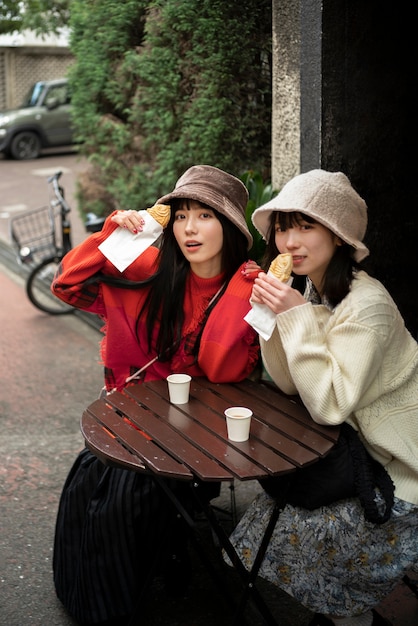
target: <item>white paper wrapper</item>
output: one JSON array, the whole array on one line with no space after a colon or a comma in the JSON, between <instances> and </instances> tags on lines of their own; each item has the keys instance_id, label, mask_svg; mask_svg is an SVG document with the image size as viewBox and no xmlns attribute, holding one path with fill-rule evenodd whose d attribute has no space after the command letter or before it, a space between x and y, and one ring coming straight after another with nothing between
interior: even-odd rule
<instances>
[{"instance_id":1,"label":"white paper wrapper","mask_svg":"<svg viewBox=\"0 0 418 626\"><path fill-rule=\"evenodd\" d=\"M277 315L266 305L250 301L252 306L250 310L244 318L247 323L252 326L257 333L266 341L271 337L276 323L276 319ZM287 284L291 285L293 278L290 278Z\"/></svg>"},{"instance_id":2,"label":"white paper wrapper","mask_svg":"<svg viewBox=\"0 0 418 626\"><path fill-rule=\"evenodd\" d=\"M163 231L162 227L145 209L138 212L145 221L145 223L142 231L134 234L127 229L119 227L113 231L111 235L100 244L98 248L111 263L121 272L123 271L155 241L160 236Z\"/></svg>"},{"instance_id":3,"label":"white paper wrapper","mask_svg":"<svg viewBox=\"0 0 418 626\"><path fill-rule=\"evenodd\" d=\"M272 336L276 321L276 315L265 305L253 302L251 301L252 307L244 318L247 323L251 325L254 329L264 340L268 340Z\"/></svg>"}]
</instances>

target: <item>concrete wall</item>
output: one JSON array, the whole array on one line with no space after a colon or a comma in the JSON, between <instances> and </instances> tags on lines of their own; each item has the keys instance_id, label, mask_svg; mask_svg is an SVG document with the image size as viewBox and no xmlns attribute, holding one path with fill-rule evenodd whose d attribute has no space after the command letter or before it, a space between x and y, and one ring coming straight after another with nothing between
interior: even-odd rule
<instances>
[{"instance_id":1,"label":"concrete wall","mask_svg":"<svg viewBox=\"0 0 418 626\"><path fill-rule=\"evenodd\" d=\"M273 0L272 6L273 14L273 67L272 106L272 183L274 188L279 189L288 180L300 172L301 145L300 138L300 118L301 104L300 81L300 55L301 35L299 29L299 0Z\"/></svg>"}]
</instances>

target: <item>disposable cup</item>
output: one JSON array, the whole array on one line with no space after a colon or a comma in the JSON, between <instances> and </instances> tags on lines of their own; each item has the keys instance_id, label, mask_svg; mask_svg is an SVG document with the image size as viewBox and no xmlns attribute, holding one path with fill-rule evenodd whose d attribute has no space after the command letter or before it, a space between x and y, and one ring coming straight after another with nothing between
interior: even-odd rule
<instances>
[{"instance_id":1,"label":"disposable cup","mask_svg":"<svg viewBox=\"0 0 418 626\"><path fill-rule=\"evenodd\" d=\"M251 409L244 407L230 407L225 410L226 421L227 427L228 439L232 441L239 442L247 441L249 437L252 413Z\"/></svg>"},{"instance_id":2,"label":"disposable cup","mask_svg":"<svg viewBox=\"0 0 418 626\"><path fill-rule=\"evenodd\" d=\"M183 404L188 403L189 399L191 376L184 374L170 374L167 378L170 402L174 404Z\"/></svg>"}]
</instances>

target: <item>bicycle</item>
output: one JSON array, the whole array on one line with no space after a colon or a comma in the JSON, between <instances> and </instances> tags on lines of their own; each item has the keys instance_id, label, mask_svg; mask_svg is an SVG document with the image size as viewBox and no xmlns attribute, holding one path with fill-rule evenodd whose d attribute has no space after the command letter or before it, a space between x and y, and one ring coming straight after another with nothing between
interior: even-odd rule
<instances>
[{"instance_id":1,"label":"bicycle","mask_svg":"<svg viewBox=\"0 0 418 626\"><path fill-rule=\"evenodd\" d=\"M51 293L51 284L60 262L67 252L72 249L71 223L69 217L71 209L65 199L64 189L59 182L62 172L58 171L47 179L50 197L49 205L20 214L10 220L10 235L13 245L17 249L18 261L23 265L29 267L25 288L27 296L33 305L40 310L51 315L60 315L73 313L75 308L63 302ZM98 218L93 214L88 214L85 224L87 232L95 232L100 229L104 219Z\"/></svg>"}]
</instances>

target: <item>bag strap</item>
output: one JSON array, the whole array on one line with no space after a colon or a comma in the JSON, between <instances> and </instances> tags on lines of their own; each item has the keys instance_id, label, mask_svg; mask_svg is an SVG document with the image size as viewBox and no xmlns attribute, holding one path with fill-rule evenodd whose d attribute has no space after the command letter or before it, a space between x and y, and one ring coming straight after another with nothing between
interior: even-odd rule
<instances>
[{"instance_id":1,"label":"bag strap","mask_svg":"<svg viewBox=\"0 0 418 626\"><path fill-rule=\"evenodd\" d=\"M371 457L358 435L357 431L346 422L341 425L345 431L353 460L354 474L354 479L357 493L364 510L366 519L371 522L377 524L382 524L388 520L390 516L394 501L394 485L392 480L383 466L377 461ZM376 493L375 490L376 486L379 489L385 504L385 510L380 513L379 506L375 500Z\"/></svg>"}]
</instances>

